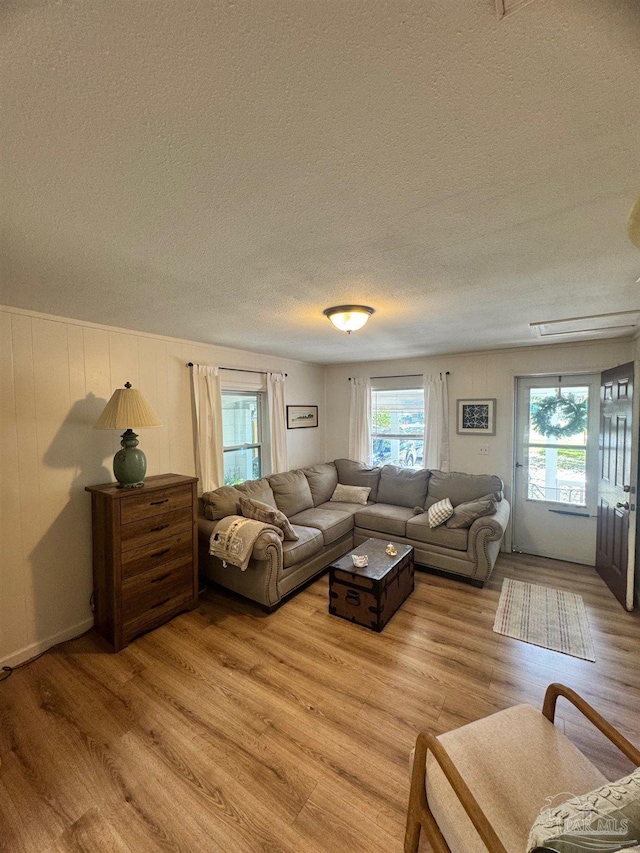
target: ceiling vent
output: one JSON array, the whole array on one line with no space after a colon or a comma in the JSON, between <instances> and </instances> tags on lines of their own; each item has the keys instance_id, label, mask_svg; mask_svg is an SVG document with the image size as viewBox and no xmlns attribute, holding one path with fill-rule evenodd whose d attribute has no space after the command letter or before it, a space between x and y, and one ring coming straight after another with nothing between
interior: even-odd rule
<instances>
[{"instance_id":1,"label":"ceiling vent","mask_svg":"<svg viewBox=\"0 0 640 853\"><path fill-rule=\"evenodd\" d=\"M535 336L544 338L574 336L581 336L593 338L606 337L616 337L632 334L638 327L640 320L640 309L622 312L618 312L559 320L531 323L530 328Z\"/></svg>"},{"instance_id":2,"label":"ceiling vent","mask_svg":"<svg viewBox=\"0 0 640 853\"><path fill-rule=\"evenodd\" d=\"M533 0L495 0L496 4L496 9L498 20L502 19L513 12L533 2Z\"/></svg>"}]
</instances>

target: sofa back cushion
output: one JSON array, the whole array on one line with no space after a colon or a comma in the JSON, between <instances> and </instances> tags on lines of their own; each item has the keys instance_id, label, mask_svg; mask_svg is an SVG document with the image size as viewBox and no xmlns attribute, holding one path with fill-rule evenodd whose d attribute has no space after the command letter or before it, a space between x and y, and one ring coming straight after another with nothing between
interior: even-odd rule
<instances>
[{"instance_id":1,"label":"sofa back cushion","mask_svg":"<svg viewBox=\"0 0 640 853\"><path fill-rule=\"evenodd\" d=\"M265 503L258 500L241 496L239 500L239 508L242 515L246 518L256 520L266 524L270 524L282 530L285 541L296 541L300 538L291 525L286 515L279 510Z\"/></svg>"},{"instance_id":2,"label":"sofa back cushion","mask_svg":"<svg viewBox=\"0 0 640 853\"><path fill-rule=\"evenodd\" d=\"M430 474L427 497L425 503L425 509L445 498L449 498L454 508L460 504L469 502L491 494L498 500L502 499L503 482L499 476L482 474L476 475L457 472L444 473L433 469Z\"/></svg>"},{"instance_id":3,"label":"sofa back cushion","mask_svg":"<svg viewBox=\"0 0 640 853\"><path fill-rule=\"evenodd\" d=\"M316 507L330 500L338 482L338 476L335 463L320 463L302 470L308 481L312 496L314 506Z\"/></svg>"},{"instance_id":4,"label":"sofa back cushion","mask_svg":"<svg viewBox=\"0 0 640 853\"><path fill-rule=\"evenodd\" d=\"M253 499L267 504L275 509L278 508L273 491L267 478L262 478L258 480L249 480L235 487L245 498Z\"/></svg>"},{"instance_id":5,"label":"sofa back cushion","mask_svg":"<svg viewBox=\"0 0 640 853\"><path fill-rule=\"evenodd\" d=\"M362 462L358 462L346 459L336 459L335 463L338 475L338 482L344 485L363 486L370 488L369 501L378 501L377 495L381 469L378 467L371 467Z\"/></svg>"},{"instance_id":6,"label":"sofa back cushion","mask_svg":"<svg viewBox=\"0 0 640 853\"><path fill-rule=\"evenodd\" d=\"M235 487L229 486L224 486L220 488L209 492L203 493L202 499L205 517L211 520L220 520L229 515L234 515L238 514L238 505L241 494Z\"/></svg>"},{"instance_id":7,"label":"sofa back cushion","mask_svg":"<svg viewBox=\"0 0 640 853\"><path fill-rule=\"evenodd\" d=\"M283 472L269 476L269 484L275 497L277 508L288 517L292 516L314 506L311 490L307 478L302 470Z\"/></svg>"},{"instance_id":8,"label":"sofa back cushion","mask_svg":"<svg viewBox=\"0 0 640 853\"><path fill-rule=\"evenodd\" d=\"M377 495L377 502L413 508L424 504L427 494L430 471L426 469L415 470L396 466L388 463L381 468L380 478Z\"/></svg>"}]
</instances>

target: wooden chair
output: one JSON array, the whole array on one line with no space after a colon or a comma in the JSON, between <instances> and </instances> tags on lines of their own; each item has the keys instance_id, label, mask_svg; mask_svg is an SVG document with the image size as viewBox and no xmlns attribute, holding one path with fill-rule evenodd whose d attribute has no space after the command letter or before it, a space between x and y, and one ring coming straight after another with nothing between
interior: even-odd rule
<instances>
[{"instance_id":1,"label":"wooden chair","mask_svg":"<svg viewBox=\"0 0 640 853\"><path fill-rule=\"evenodd\" d=\"M599 787L607 780L553 723L558 696L565 697L636 766L640 765L640 751L574 691L560 684L551 684L546 691L542 713L525 704L516 706L437 737L426 731L418 735L414 754L404 849L406 853L417 853L422 829L435 853L521 853L525 850L529 831L540 811L552 802L556 804Z\"/></svg>"}]
</instances>

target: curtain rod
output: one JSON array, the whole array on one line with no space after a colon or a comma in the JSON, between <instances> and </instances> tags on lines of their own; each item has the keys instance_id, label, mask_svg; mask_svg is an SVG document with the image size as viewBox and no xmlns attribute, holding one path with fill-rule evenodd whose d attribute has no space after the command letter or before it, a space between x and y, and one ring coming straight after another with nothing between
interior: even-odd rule
<instances>
[{"instance_id":1,"label":"curtain rod","mask_svg":"<svg viewBox=\"0 0 640 853\"><path fill-rule=\"evenodd\" d=\"M275 371L270 371L258 370L246 369L223 367L219 367L218 369L222 370L238 372L244 372L251 373L262 374L266 375L271 372L277 372ZM186 366L189 367L193 367L194 363L189 361ZM285 372L284 375L286 377L289 375Z\"/></svg>"},{"instance_id":2,"label":"curtain rod","mask_svg":"<svg viewBox=\"0 0 640 853\"><path fill-rule=\"evenodd\" d=\"M413 374L392 375L378 376L374 376L368 378L372 379L395 378L406 378L423 375L419 373L411 373ZM450 375L450 371L446 371L444 375ZM354 377L348 377L348 380L351 381ZM440 371L440 378L444 374Z\"/></svg>"}]
</instances>

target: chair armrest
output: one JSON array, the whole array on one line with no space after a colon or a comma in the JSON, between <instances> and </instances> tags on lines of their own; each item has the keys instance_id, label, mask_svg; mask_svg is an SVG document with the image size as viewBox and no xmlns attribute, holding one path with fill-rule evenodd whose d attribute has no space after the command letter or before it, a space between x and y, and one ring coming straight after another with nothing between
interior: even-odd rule
<instances>
[{"instance_id":1,"label":"chair armrest","mask_svg":"<svg viewBox=\"0 0 640 853\"><path fill-rule=\"evenodd\" d=\"M436 824L428 808L425 781L427 752L431 752L486 847L489 853L508 853L504 846L447 752L439 740L431 732L421 732L417 739L414 760L412 784L412 791L416 784L420 785L423 795L423 818L425 811L431 819L431 829L436 828L440 846L434 848L437 853L450 853L450 849Z\"/></svg>"},{"instance_id":2,"label":"chair armrest","mask_svg":"<svg viewBox=\"0 0 640 853\"><path fill-rule=\"evenodd\" d=\"M640 766L640 751L578 694L570 688L558 683L552 683L547 687L542 712L553 724L558 696L564 697L572 704L636 766Z\"/></svg>"}]
</instances>

